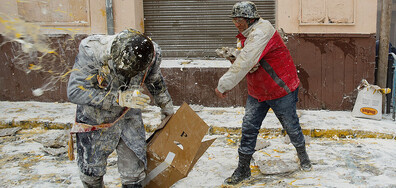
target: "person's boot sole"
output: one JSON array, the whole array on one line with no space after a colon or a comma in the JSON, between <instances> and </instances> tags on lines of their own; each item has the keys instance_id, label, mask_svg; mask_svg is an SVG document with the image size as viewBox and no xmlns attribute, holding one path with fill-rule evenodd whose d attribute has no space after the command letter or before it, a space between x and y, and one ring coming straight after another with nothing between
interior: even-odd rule
<instances>
[{"instance_id":1,"label":"person's boot sole","mask_svg":"<svg viewBox=\"0 0 396 188\"><path fill-rule=\"evenodd\" d=\"M224 188L222 187L226 188L231 187L229 188L234 187L239 187L244 183L245 183L250 180L251 180L252 176L250 176L246 178L235 184L227 183L225 180L221 187Z\"/></svg>"}]
</instances>

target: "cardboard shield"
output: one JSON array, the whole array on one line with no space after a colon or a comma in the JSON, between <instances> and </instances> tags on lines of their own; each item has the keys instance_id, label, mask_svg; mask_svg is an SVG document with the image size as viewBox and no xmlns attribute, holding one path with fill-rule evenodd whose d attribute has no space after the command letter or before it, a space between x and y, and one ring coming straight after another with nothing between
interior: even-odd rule
<instances>
[{"instance_id":1,"label":"cardboard shield","mask_svg":"<svg viewBox=\"0 0 396 188\"><path fill-rule=\"evenodd\" d=\"M155 131L152 136L148 139L147 152L148 167L146 177L142 184L146 187L169 187L182 178L186 177L198 160L215 140L213 139L202 142L203 138L208 131L209 127L185 102L167 122L165 119L160 128Z\"/></svg>"}]
</instances>

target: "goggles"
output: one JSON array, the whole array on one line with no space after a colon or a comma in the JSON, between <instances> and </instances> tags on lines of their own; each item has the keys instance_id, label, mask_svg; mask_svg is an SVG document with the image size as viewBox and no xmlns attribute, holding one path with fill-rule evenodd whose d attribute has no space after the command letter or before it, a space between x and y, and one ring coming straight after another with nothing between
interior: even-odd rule
<instances>
[{"instance_id":1,"label":"goggles","mask_svg":"<svg viewBox=\"0 0 396 188\"><path fill-rule=\"evenodd\" d=\"M240 18L232 18L233 23L236 24L236 23L240 24L247 21L246 20L245 18L238 17Z\"/></svg>"}]
</instances>

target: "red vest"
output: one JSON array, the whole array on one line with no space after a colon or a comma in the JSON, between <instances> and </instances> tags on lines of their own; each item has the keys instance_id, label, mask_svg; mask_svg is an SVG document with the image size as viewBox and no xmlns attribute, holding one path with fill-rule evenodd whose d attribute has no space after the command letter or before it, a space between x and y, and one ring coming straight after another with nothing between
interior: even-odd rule
<instances>
[{"instance_id":1,"label":"red vest","mask_svg":"<svg viewBox=\"0 0 396 188\"><path fill-rule=\"evenodd\" d=\"M298 78L296 69L289 51L283 42L283 41L278 32L276 31L272 37L263 51L259 59L260 66L257 70L252 73L248 73L246 76L248 85L248 91L249 95L255 98L259 101L271 100L275 99L280 98L297 89L299 85L300 80ZM241 34L237 35L237 37L241 42L243 48L246 38Z\"/></svg>"}]
</instances>

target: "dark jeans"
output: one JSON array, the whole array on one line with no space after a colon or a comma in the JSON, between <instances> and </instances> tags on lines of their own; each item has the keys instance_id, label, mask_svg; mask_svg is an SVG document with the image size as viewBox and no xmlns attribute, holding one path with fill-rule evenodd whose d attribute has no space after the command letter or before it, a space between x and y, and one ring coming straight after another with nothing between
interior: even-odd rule
<instances>
[{"instance_id":1,"label":"dark jeans","mask_svg":"<svg viewBox=\"0 0 396 188\"><path fill-rule=\"evenodd\" d=\"M294 147L300 147L305 145L305 139L303 134L299 123L299 119L296 112L296 104L298 100L298 88L296 90L283 97L277 99L260 102L254 98L249 95L247 101L245 109L245 115L243 119L242 128L242 135L241 142L238 152L245 154L252 154L255 152L255 148L258 134L263 121L270 107L271 108L282 125L283 129L287 132Z\"/></svg>"}]
</instances>

